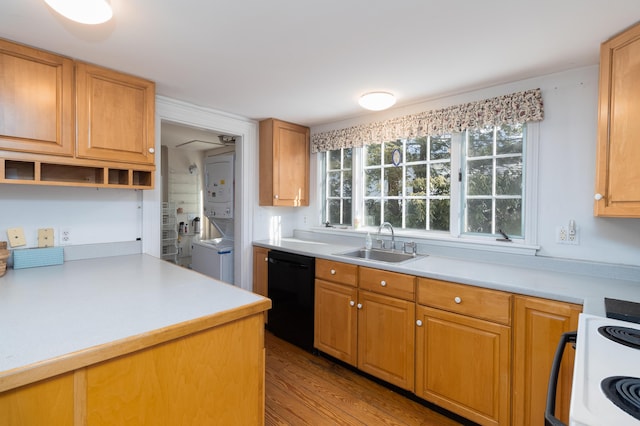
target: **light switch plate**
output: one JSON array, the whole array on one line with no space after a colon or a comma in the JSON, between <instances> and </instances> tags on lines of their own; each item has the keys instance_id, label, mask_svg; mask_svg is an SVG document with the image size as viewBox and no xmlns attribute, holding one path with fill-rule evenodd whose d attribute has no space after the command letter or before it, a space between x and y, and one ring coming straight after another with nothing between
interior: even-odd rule
<instances>
[{"instance_id":1,"label":"light switch plate","mask_svg":"<svg viewBox=\"0 0 640 426\"><path fill-rule=\"evenodd\" d=\"M38 229L38 247L54 247L54 232L53 228Z\"/></svg>"},{"instance_id":2,"label":"light switch plate","mask_svg":"<svg viewBox=\"0 0 640 426\"><path fill-rule=\"evenodd\" d=\"M26 245L26 240L24 234L23 228L8 228L7 232L9 243L11 247L17 247Z\"/></svg>"}]
</instances>

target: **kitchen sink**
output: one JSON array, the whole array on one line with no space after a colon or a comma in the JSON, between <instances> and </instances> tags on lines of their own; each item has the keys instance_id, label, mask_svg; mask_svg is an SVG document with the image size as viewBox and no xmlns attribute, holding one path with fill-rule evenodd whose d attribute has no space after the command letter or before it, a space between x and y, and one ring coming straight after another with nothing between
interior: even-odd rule
<instances>
[{"instance_id":1,"label":"kitchen sink","mask_svg":"<svg viewBox=\"0 0 640 426\"><path fill-rule=\"evenodd\" d=\"M360 249L352 250L347 252L337 253L334 255L377 261L391 263L399 263L417 259L424 256L393 251L374 249L367 250L367 249L362 248Z\"/></svg>"}]
</instances>

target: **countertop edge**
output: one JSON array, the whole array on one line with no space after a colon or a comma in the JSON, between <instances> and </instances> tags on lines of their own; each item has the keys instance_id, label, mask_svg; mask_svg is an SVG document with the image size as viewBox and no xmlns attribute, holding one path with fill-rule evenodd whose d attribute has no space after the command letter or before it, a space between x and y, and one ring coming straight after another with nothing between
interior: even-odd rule
<instances>
[{"instance_id":1,"label":"countertop edge","mask_svg":"<svg viewBox=\"0 0 640 426\"><path fill-rule=\"evenodd\" d=\"M50 378L120 356L142 350L212 328L255 315L261 314L271 308L271 299L263 299L242 306L175 324L138 335L130 336L126 338L91 347L78 351L9 370L0 372L0 393L42 380Z\"/></svg>"}]
</instances>

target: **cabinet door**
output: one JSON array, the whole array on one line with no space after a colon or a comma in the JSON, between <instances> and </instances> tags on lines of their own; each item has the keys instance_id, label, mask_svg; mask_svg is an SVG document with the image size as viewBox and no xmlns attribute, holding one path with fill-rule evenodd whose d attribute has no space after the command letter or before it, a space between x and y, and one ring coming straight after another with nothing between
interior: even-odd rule
<instances>
[{"instance_id":1,"label":"cabinet door","mask_svg":"<svg viewBox=\"0 0 640 426\"><path fill-rule=\"evenodd\" d=\"M357 288L316 279L315 283L314 341L314 346L321 351L354 366L357 361L357 311L356 307L357 295Z\"/></svg>"},{"instance_id":2,"label":"cabinet door","mask_svg":"<svg viewBox=\"0 0 640 426\"><path fill-rule=\"evenodd\" d=\"M527 297L516 297L514 313L514 369L513 424L522 425L543 425L549 377L553 359L560 337L564 332L576 330L581 306L543 299ZM571 389L574 354L573 349L566 348L558 381L556 408L556 414L563 422L568 423L569 402Z\"/></svg>"},{"instance_id":3,"label":"cabinet door","mask_svg":"<svg viewBox=\"0 0 640 426\"><path fill-rule=\"evenodd\" d=\"M268 297L267 291L268 285L268 257L269 249L261 247L253 246L253 292L263 296Z\"/></svg>"},{"instance_id":4,"label":"cabinet door","mask_svg":"<svg viewBox=\"0 0 640 426\"><path fill-rule=\"evenodd\" d=\"M155 86L153 82L84 63L76 63L77 125L78 133L77 156L82 158L131 163L154 164Z\"/></svg>"},{"instance_id":5,"label":"cabinet door","mask_svg":"<svg viewBox=\"0 0 640 426\"><path fill-rule=\"evenodd\" d=\"M640 92L640 24L602 44L601 49L597 160L596 169L596 193L602 195L601 199L595 202L594 213L598 216L640 217L640 169L637 165L640 159L640 104L637 97Z\"/></svg>"},{"instance_id":6,"label":"cabinet door","mask_svg":"<svg viewBox=\"0 0 640 426\"><path fill-rule=\"evenodd\" d=\"M365 291L358 291L358 368L364 371L401 388L413 391L414 387L415 333L414 327L415 313L415 303Z\"/></svg>"},{"instance_id":7,"label":"cabinet door","mask_svg":"<svg viewBox=\"0 0 640 426\"><path fill-rule=\"evenodd\" d=\"M480 424L487 425L509 424L510 394L510 328L506 326L418 305L417 309L416 366L416 395Z\"/></svg>"},{"instance_id":8,"label":"cabinet door","mask_svg":"<svg viewBox=\"0 0 640 426\"><path fill-rule=\"evenodd\" d=\"M73 77L73 60L20 45L0 40L0 149L25 152L71 156L74 148Z\"/></svg>"},{"instance_id":9,"label":"cabinet door","mask_svg":"<svg viewBox=\"0 0 640 426\"><path fill-rule=\"evenodd\" d=\"M273 119L260 121L260 185L259 204L270 206L309 206L309 169L310 145L309 128Z\"/></svg>"}]
</instances>

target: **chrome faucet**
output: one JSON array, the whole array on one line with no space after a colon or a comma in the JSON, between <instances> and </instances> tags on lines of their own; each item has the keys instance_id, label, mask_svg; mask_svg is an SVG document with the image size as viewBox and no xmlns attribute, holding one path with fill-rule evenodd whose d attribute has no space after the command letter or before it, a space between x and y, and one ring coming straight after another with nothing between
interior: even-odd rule
<instances>
[{"instance_id":1,"label":"chrome faucet","mask_svg":"<svg viewBox=\"0 0 640 426\"><path fill-rule=\"evenodd\" d=\"M395 239L394 230L392 226L389 222L383 222L379 227L377 234L379 239L381 231L384 227L388 227L390 229L392 238L391 241L391 247L392 251L395 247ZM381 244L381 248L385 249L384 245L384 243L382 240Z\"/></svg>"}]
</instances>

